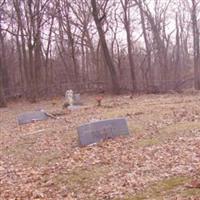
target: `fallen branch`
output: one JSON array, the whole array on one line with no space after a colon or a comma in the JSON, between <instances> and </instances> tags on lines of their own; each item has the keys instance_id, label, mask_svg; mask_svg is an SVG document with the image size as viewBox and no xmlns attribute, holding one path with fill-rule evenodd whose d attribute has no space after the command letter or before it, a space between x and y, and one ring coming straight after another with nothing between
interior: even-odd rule
<instances>
[{"instance_id":1,"label":"fallen branch","mask_svg":"<svg viewBox=\"0 0 200 200\"><path fill-rule=\"evenodd\" d=\"M56 119L58 118L54 115L50 113L44 112L48 117L55 119Z\"/></svg>"}]
</instances>

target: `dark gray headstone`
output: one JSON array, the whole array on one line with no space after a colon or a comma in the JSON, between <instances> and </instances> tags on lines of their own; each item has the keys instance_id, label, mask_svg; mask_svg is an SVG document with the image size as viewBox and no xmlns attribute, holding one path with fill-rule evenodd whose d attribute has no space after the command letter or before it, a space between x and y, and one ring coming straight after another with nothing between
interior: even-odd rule
<instances>
[{"instance_id":1,"label":"dark gray headstone","mask_svg":"<svg viewBox=\"0 0 200 200\"><path fill-rule=\"evenodd\" d=\"M48 117L44 112L38 111L33 111L35 112L30 112L24 113L19 116L18 115L18 119L17 117L18 123L19 125L31 123L35 121L40 121L49 119L48 118Z\"/></svg>"},{"instance_id":2,"label":"dark gray headstone","mask_svg":"<svg viewBox=\"0 0 200 200\"><path fill-rule=\"evenodd\" d=\"M81 147L82 146L83 146L99 142L103 140L104 140L116 137L117 136L124 135L128 135L129 133L127 124L126 119L122 118L118 118L120 119L113 119L98 121L86 124L83 125L78 128L78 134Z\"/></svg>"}]
</instances>

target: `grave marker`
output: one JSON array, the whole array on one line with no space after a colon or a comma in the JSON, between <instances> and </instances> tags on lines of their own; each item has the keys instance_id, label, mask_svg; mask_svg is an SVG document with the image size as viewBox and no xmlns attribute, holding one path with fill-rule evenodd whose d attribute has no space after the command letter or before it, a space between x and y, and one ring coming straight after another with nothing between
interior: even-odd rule
<instances>
[{"instance_id":1,"label":"grave marker","mask_svg":"<svg viewBox=\"0 0 200 200\"><path fill-rule=\"evenodd\" d=\"M127 124L126 119L122 118L118 118L120 119L113 119L98 121L86 124L83 125L78 128L78 134L81 147L82 146L84 146L102 141L116 137L122 135L128 135L129 133Z\"/></svg>"},{"instance_id":2,"label":"grave marker","mask_svg":"<svg viewBox=\"0 0 200 200\"><path fill-rule=\"evenodd\" d=\"M75 95L74 93L74 105L82 105L81 98L80 94L76 93Z\"/></svg>"},{"instance_id":3,"label":"grave marker","mask_svg":"<svg viewBox=\"0 0 200 200\"><path fill-rule=\"evenodd\" d=\"M17 121L18 119L18 123L19 125L31 123L35 121L40 121L49 119L48 118L48 117L44 112L40 111L33 111L35 112L30 112L24 113L18 116Z\"/></svg>"}]
</instances>

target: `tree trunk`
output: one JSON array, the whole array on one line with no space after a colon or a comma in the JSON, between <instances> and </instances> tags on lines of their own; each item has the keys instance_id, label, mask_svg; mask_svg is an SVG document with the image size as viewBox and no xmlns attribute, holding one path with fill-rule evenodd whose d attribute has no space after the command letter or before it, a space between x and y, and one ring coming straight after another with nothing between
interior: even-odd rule
<instances>
[{"instance_id":1,"label":"tree trunk","mask_svg":"<svg viewBox=\"0 0 200 200\"><path fill-rule=\"evenodd\" d=\"M193 33L193 37L194 59L194 77L195 89L200 90L200 55L199 32L198 24L197 19L197 4L196 0L192 0L192 21Z\"/></svg>"},{"instance_id":2,"label":"tree trunk","mask_svg":"<svg viewBox=\"0 0 200 200\"><path fill-rule=\"evenodd\" d=\"M117 75L114 64L111 58L106 41L105 35L101 24L101 20L98 16L98 11L96 3L96 0L91 0L91 4L93 9L93 12L92 12L94 20L96 25L100 40L103 51L104 56L105 60L106 63L110 73L112 81L112 87L113 91L115 94L119 94L120 93L120 89L117 77Z\"/></svg>"},{"instance_id":3,"label":"tree trunk","mask_svg":"<svg viewBox=\"0 0 200 200\"><path fill-rule=\"evenodd\" d=\"M3 44L2 28L1 12L0 15L0 46L1 44L0 49L1 47L0 56L0 107L6 107L6 103L4 93L4 87L5 85L3 83L3 77L4 73L2 72L6 72L3 69L3 61L2 57L3 55L6 56L3 53L4 50L3 47L4 42Z\"/></svg>"},{"instance_id":4,"label":"tree trunk","mask_svg":"<svg viewBox=\"0 0 200 200\"><path fill-rule=\"evenodd\" d=\"M141 22L143 32L143 36L144 38L146 51L147 57L147 72L148 74L146 78L147 78L146 83L147 81L147 88L148 92L151 92L151 88L153 85L153 76L151 64L151 51L150 44L147 33L146 27L144 14L140 6L139 8L140 12ZM142 7L142 3L141 0L139 2L141 5Z\"/></svg>"},{"instance_id":5,"label":"tree trunk","mask_svg":"<svg viewBox=\"0 0 200 200\"><path fill-rule=\"evenodd\" d=\"M46 94L48 94L48 90L49 76L49 71L48 73L49 65L50 52L51 48L50 50L51 46L52 35L54 20L54 16L52 16L51 21L49 32L48 37L47 47L45 53L45 65L44 63L45 67L45 86Z\"/></svg>"},{"instance_id":6,"label":"tree trunk","mask_svg":"<svg viewBox=\"0 0 200 200\"><path fill-rule=\"evenodd\" d=\"M4 94L3 83L2 77L3 77L2 62L2 61L0 57L0 109L2 107L6 107L6 103Z\"/></svg>"},{"instance_id":7,"label":"tree trunk","mask_svg":"<svg viewBox=\"0 0 200 200\"><path fill-rule=\"evenodd\" d=\"M180 66L181 68L180 61L180 48L181 50L180 45L180 33L178 19L178 14L176 14L176 53L175 66L174 81L175 79L174 83L175 82L174 88L176 89L178 88L176 88L180 80L181 75L181 71Z\"/></svg>"},{"instance_id":8,"label":"tree trunk","mask_svg":"<svg viewBox=\"0 0 200 200\"><path fill-rule=\"evenodd\" d=\"M127 44L128 48L128 56L130 69L132 84L132 91L133 93L137 91L136 79L135 72L135 65L133 57L132 44L131 38L130 25L130 19L129 15L130 17L129 4L128 6L129 0L125 0L124 3L122 0L121 3L123 8L124 16L124 25L126 33Z\"/></svg>"}]
</instances>

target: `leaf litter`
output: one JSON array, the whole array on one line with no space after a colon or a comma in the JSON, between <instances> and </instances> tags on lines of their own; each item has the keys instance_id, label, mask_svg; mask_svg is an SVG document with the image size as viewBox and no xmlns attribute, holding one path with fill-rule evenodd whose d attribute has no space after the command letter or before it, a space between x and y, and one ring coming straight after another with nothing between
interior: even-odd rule
<instances>
[{"instance_id":1,"label":"leaf litter","mask_svg":"<svg viewBox=\"0 0 200 200\"><path fill-rule=\"evenodd\" d=\"M19 127L16 122L16 116L22 112L42 108L56 114L62 107L62 100L42 101L36 104L20 103L12 103L5 109L0 110L0 199L87 199L162 199L200 199L200 191L199 186L200 176L200 103L198 95L193 96L188 94L186 95L148 95L136 96L131 99L127 96L104 96L101 107L96 107L95 96L87 96L87 106L75 111L67 112L58 118L26 125ZM79 148L76 128L83 123L87 123L93 119L106 119L113 117L125 117L129 123L130 137L121 137L83 148Z\"/></svg>"}]
</instances>

